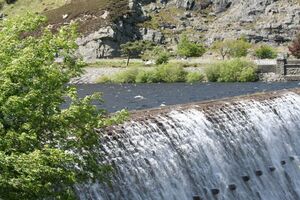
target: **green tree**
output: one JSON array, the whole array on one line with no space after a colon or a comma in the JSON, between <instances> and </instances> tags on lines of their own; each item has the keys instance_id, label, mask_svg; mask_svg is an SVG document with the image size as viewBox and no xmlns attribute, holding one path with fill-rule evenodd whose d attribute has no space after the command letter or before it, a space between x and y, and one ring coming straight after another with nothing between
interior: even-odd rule
<instances>
[{"instance_id":1,"label":"green tree","mask_svg":"<svg viewBox=\"0 0 300 200\"><path fill-rule=\"evenodd\" d=\"M190 41L186 35L182 35L180 40L177 46L177 52L179 56L190 57L198 57L202 56L205 52L205 49L203 45Z\"/></svg>"},{"instance_id":2,"label":"green tree","mask_svg":"<svg viewBox=\"0 0 300 200\"><path fill-rule=\"evenodd\" d=\"M121 50L123 55L127 56L127 64L126 64L128 67L131 57L134 56L139 56L145 51L153 48L153 43L149 41L140 40L136 40L138 41L128 42L126 43L121 45Z\"/></svg>"},{"instance_id":3,"label":"green tree","mask_svg":"<svg viewBox=\"0 0 300 200\"><path fill-rule=\"evenodd\" d=\"M213 44L212 49L217 53L221 55L223 60L230 54L230 41L226 40L222 41L217 41Z\"/></svg>"},{"instance_id":4,"label":"green tree","mask_svg":"<svg viewBox=\"0 0 300 200\"><path fill-rule=\"evenodd\" d=\"M221 55L223 60L224 60L226 56L236 58L244 57L247 56L248 52L248 51L251 47L251 44L244 39L239 39L237 40L229 40L219 41L215 42L213 46L213 50L214 50Z\"/></svg>"},{"instance_id":5,"label":"green tree","mask_svg":"<svg viewBox=\"0 0 300 200\"><path fill-rule=\"evenodd\" d=\"M77 90L67 85L71 78L80 74L83 63L72 56L77 48L75 41L76 35L76 26L65 27L59 30L57 34L52 34L50 30L41 28L45 18L31 14L26 16L0 21L0 138L0 199L19 200L47 199L51 198L60 199L74 199L73 184L88 180L105 180L109 178L110 166L99 165L97 159L100 155L97 147L100 141L100 135L94 131L94 127L102 127L122 118L122 115L107 119L105 111L97 109L90 101L101 99L98 93L81 99L77 97ZM62 110L61 106L67 96L71 102L67 108ZM62 62L55 62L55 55L63 58ZM41 30L36 34L30 34L37 29Z\"/></svg>"}]
</instances>

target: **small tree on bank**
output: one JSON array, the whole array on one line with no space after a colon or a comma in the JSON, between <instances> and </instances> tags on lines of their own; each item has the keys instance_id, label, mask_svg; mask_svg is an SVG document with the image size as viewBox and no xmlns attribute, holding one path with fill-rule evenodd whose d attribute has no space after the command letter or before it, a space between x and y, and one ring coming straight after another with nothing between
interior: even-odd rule
<instances>
[{"instance_id":1,"label":"small tree on bank","mask_svg":"<svg viewBox=\"0 0 300 200\"><path fill-rule=\"evenodd\" d=\"M219 41L215 42L213 46L213 50L221 55L223 60L227 57L229 57L238 58L247 56L248 52L252 45L244 39L238 39L236 40L227 40Z\"/></svg>"},{"instance_id":2,"label":"small tree on bank","mask_svg":"<svg viewBox=\"0 0 300 200\"><path fill-rule=\"evenodd\" d=\"M121 116L116 116L116 120L106 117L104 110L99 110L90 103L94 100L100 100L100 95L96 94L79 99L77 95L76 89L67 85L71 78L80 74L83 65L81 61L74 58L73 56L77 46L75 42L76 35L75 26L64 27L54 36L47 28L38 36L34 37L30 36L24 37L42 25L45 19L39 16L29 14L25 17L0 21L0 139L0 199L13 200L58 199L75 199L74 184L89 180L104 180L109 178L110 167L98 164L100 135L93 128L104 126L119 120ZM72 103L63 110L61 106L67 96ZM63 58L63 62L55 63L55 54Z\"/></svg>"},{"instance_id":3,"label":"small tree on bank","mask_svg":"<svg viewBox=\"0 0 300 200\"><path fill-rule=\"evenodd\" d=\"M299 59L300 59L300 34L298 34L295 39L294 39L292 43L289 47L289 51L290 51L292 55Z\"/></svg>"},{"instance_id":4,"label":"small tree on bank","mask_svg":"<svg viewBox=\"0 0 300 200\"><path fill-rule=\"evenodd\" d=\"M126 43L121 45L121 50L123 55L127 56L127 61L126 65L128 66L131 58L133 56L141 56L139 55L148 49L152 49L154 45L153 44L153 43L149 41L137 40L138 41L128 42Z\"/></svg>"}]
</instances>

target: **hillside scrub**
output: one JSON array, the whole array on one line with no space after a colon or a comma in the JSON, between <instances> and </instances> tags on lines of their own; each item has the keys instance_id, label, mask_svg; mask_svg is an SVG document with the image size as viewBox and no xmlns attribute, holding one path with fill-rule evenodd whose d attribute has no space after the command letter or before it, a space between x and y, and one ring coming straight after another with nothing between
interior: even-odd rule
<instances>
[{"instance_id":1,"label":"hillside scrub","mask_svg":"<svg viewBox=\"0 0 300 200\"><path fill-rule=\"evenodd\" d=\"M81 74L84 63L73 56L77 48L75 41L77 34L75 25L64 27L54 34L48 29L43 30L39 36L33 36L22 37L25 33L33 31L45 22L45 18L28 13L25 17L11 18L0 22L0 139L0 199L11 200L60 199L76 199L74 185L82 183L109 180L111 175L111 166L102 165L97 162L101 155L98 150L101 140L101 133L96 133L95 128L101 128L121 121L126 117L126 113L109 117L104 110L96 108L91 102L101 100L100 94L93 94L82 99L78 97L76 88L67 85L72 78ZM65 98L69 99L70 104L64 109L60 107L65 102ZM59 63L55 62L56 56L63 57L63 61Z\"/></svg>"},{"instance_id":2,"label":"hillside scrub","mask_svg":"<svg viewBox=\"0 0 300 200\"><path fill-rule=\"evenodd\" d=\"M273 59L277 57L277 53L274 48L270 47L272 46L265 45L261 45L260 47L255 50L255 56L260 59Z\"/></svg>"},{"instance_id":3,"label":"hillside scrub","mask_svg":"<svg viewBox=\"0 0 300 200\"><path fill-rule=\"evenodd\" d=\"M205 73L208 80L212 82L250 82L257 81L256 65L252 62L248 61L244 59L232 59L234 60L223 61L215 64L207 68Z\"/></svg>"},{"instance_id":4,"label":"hillside scrub","mask_svg":"<svg viewBox=\"0 0 300 200\"><path fill-rule=\"evenodd\" d=\"M197 72L189 72L185 71L183 67L181 66L169 64L164 64L158 66L153 69L148 69L150 70L138 68L132 68L118 74L117 74L110 78L105 76L101 77L100 78L98 82L101 83L158 83L163 82L163 83L186 82L193 82L202 81L204 76Z\"/></svg>"}]
</instances>

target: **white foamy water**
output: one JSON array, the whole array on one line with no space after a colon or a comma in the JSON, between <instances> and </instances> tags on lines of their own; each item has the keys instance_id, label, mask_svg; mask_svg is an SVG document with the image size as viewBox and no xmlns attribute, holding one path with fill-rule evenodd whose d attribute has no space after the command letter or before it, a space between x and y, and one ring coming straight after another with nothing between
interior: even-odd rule
<instances>
[{"instance_id":1,"label":"white foamy water","mask_svg":"<svg viewBox=\"0 0 300 200\"><path fill-rule=\"evenodd\" d=\"M300 194L300 136L300 95L290 92L280 97L267 100L258 100L250 99L232 103L228 102L221 105L211 106L207 108L195 107L184 109L173 110L166 114L160 115L141 121L134 121L126 124L123 133L119 133L119 138L107 140L102 148L104 162L113 163L116 169L111 186L100 184L87 185L78 187L78 194L81 200L177 200L192 200L196 194L203 199L246 200L300 200ZM218 189L220 194L212 195L212 189ZM229 184L238 187L233 191L229 189ZM250 177L249 181L245 182L242 177Z\"/></svg>"}]
</instances>

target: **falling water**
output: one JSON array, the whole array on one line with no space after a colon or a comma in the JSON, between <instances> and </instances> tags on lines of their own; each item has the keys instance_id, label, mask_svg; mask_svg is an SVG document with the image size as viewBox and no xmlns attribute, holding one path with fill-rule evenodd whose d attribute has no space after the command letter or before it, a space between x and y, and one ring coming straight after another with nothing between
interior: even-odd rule
<instances>
[{"instance_id":1,"label":"falling water","mask_svg":"<svg viewBox=\"0 0 300 200\"><path fill-rule=\"evenodd\" d=\"M276 95L271 94L233 100L219 101L213 103L197 104L160 111L141 112L136 119L120 127L116 127L114 132L108 136L102 149L104 162L111 163L116 169L111 186L103 184L92 184L78 187L78 194L81 200L109 200L181 200L204 199L245 200L300 200L300 95L288 90Z\"/></svg>"}]
</instances>

